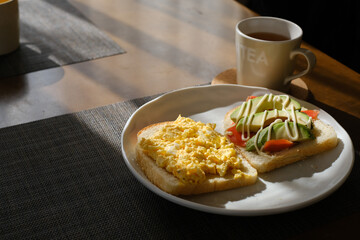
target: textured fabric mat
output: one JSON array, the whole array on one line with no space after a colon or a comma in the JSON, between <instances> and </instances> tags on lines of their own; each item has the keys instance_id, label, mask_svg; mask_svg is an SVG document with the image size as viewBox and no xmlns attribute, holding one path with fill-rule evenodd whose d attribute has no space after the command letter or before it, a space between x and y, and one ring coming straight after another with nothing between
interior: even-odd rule
<instances>
[{"instance_id":1,"label":"textured fabric mat","mask_svg":"<svg viewBox=\"0 0 360 240\"><path fill-rule=\"evenodd\" d=\"M124 50L117 44L97 28L66 0L19 0L20 28L20 45L19 49L8 55L0 56L0 78L12 76L40 70L94 59L117 54L124 53Z\"/></svg>"},{"instance_id":2,"label":"textured fabric mat","mask_svg":"<svg viewBox=\"0 0 360 240\"><path fill-rule=\"evenodd\" d=\"M114 104L93 109L6 128L0 129L0 239L115 239L287 239L328 223L335 222L344 216L359 212L359 166L354 166L354 170L343 186L329 197L314 205L297 211L272 216L252 217L231 217L205 213L180 206L170 202L154 194L137 181L125 165L121 152L121 132L129 116L140 106L155 97L148 97Z\"/></svg>"}]
</instances>

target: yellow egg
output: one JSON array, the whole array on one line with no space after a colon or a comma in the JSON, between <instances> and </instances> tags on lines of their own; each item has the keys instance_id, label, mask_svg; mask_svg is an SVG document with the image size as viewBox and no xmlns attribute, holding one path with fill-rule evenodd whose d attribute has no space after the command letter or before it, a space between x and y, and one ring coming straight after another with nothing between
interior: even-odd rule
<instances>
[{"instance_id":1,"label":"yellow egg","mask_svg":"<svg viewBox=\"0 0 360 240\"><path fill-rule=\"evenodd\" d=\"M164 125L162 128L151 137L140 141L141 147L146 150L146 153L155 160L157 165L164 168L182 181L192 183L198 183L206 180L206 174L215 174L223 176L229 173L240 176L241 171L238 169L241 165L237 157L234 145L225 138L215 131L216 125L210 123L206 124L192 120L192 119L179 116L175 121Z\"/></svg>"}]
</instances>

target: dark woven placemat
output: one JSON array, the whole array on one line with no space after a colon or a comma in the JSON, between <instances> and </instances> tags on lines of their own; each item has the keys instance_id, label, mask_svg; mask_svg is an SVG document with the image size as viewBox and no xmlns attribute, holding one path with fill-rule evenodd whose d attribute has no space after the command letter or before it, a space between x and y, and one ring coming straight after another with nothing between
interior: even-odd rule
<instances>
[{"instance_id":1,"label":"dark woven placemat","mask_svg":"<svg viewBox=\"0 0 360 240\"><path fill-rule=\"evenodd\" d=\"M148 97L114 104L93 109L6 128L0 129L0 239L47 239L51 238L62 239L112 239L116 238L125 239L287 239L328 223L336 222L340 218L360 211L359 207L360 197L358 185L360 180L359 167L357 163L349 178L341 188L325 200L301 210L272 216L252 217L233 217L210 214L186 208L170 202L154 194L139 183L127 168L121 153L121 132L129 116L140 106L154 97Z\"/></svg>"},{"instance_id":2,"label":"dark woven placemat","mask_svg":"<svg viewBox=\"0 0 360 240\"><path fill-rule=\"evenodd\" d=\"M45 69L94 59L119 54L125 52L122 48L90 22L86 17L66 0L19 0L20 28L20 47L12 53L0 57L0 78L12 76Z\"/></svg>"}]
</instances>

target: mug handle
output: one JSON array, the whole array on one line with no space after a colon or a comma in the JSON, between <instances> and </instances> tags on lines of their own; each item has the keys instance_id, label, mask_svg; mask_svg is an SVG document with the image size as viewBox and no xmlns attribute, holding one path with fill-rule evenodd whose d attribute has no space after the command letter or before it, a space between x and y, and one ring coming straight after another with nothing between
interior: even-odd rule
<instances>
[{"instance_id":1,"label":"mug handle","mask_svg":"<svg viewBox=\"0 0 360 240\"><path fill-rule=\"evenodd\" d=\"M290 54L290 59L293 59L296 55L300 54L304 56L307 61L307 68L304 70L296 74L292 75L289 76L285 78L284 83L286 85L292 80L300 77L306 74L310 71L312 70L316 63L316 57L310 50L302 48L300 48L293 50Z\"/></svg>"}]
</instances>

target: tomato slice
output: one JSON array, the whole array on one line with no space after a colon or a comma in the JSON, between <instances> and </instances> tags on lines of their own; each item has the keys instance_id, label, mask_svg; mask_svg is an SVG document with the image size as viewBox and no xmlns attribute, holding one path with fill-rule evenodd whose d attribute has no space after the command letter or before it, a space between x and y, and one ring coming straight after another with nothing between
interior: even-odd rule
<instances>
[{"instance_id":1,"label":"tomato slice","mask_svg":"<svg viewBox=\"0 0 360 240\"><path fill-rule=\"evenodd\" d=\"M258 96L248 96L246 100L247 101L251 99L253 99L257 97Z\"/></svg>"},{"instance_id":2,"label":"tomato slice","mask_svg":"<svg viewBox=\"0 0 360 240\"><path fill-rule=\"evenodd\" d=\"M300 111L306 114L312 118L313 120L317 120L318 119L317 117L319 113L319 110L302 110L304 111Z\"/></svg>"},{"instance_id":3,"label":"tomato slice","mask_svg":"<svg viewBox=\"0 0 360 240\"><path fill-rule=\"evenodd\" d=\"M274 140L270 140L265 143L263 149L266 152L276 152L281 151L290 147L293 146L294 143L293 142L286 139L272 139Z\"/></svg>"},{"instance_id":4,"label":"tomato slice","mask_svg":"<svg viewBox=\"0 0 360 240\"><path fill-rule=\"evenodd\" d=\"M235 125L226 130L229 132L231 132L231 134L226 134L229 140L236 145L240 146L241 147L245 147L246 145L247 140L242 140L242 136L241 138L242 133L237 131L236 128L236 126ZM256 134L254 133L250 133L250 138ZM247 137L247 133L245 133L244 135L245 139Z\"/></svg>"}]
</instances>

